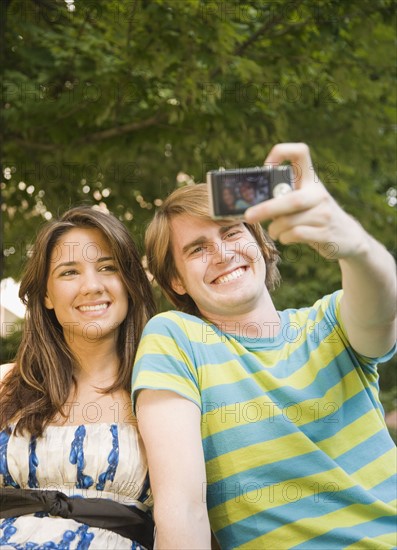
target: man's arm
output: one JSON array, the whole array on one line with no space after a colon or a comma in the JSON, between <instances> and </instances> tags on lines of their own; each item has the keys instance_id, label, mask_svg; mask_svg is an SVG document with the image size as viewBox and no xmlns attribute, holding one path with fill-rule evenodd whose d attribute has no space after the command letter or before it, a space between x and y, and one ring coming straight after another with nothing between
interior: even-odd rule
<instances>
[{"instance_id":1,"label":"man's arm","mask_svg":"<svg viewBox=\"0 0 397 550\"><path fill-rule=\"evenodd\" d=\"M342 285L344 292L341 303L341 317L351 345L357 352L370 357L377 357L389 351L395 342L396 334L396 288L395 265L393 258L382 245L370 236L357 221L345 212L331 196L319 180L314 171L308 147L304 144L296 143L277 144L271 151L265 162L275 165L287 160L291 160L295 174L295 192L262 203L247 210L246 218L248 222L271 220L268 230L271 237L283 243L306 243L313 247L326 257L333 251L332 257L339 260L342 276Z\"/></svg>"},{"instance_id":2,"label":"man's arm","mask_svg":"<svg viewBox=\"0 0 397 550\"><path fill-rule=\"evenodd\" d=\"M156 544L157 549L187 550L194 549L206 550L211 548L211 536L206 504L206 475L200 428L201 414L197 405L171 391L142 389L138 394L136 409L139 430L142 436L147 454L150 478L154 501L154 517L157 531Z\"/></svg>"},{"instance_id":3,"label":"man's arm","mask_svg":"<svg viewBox=\"0 0 397 550\"><path fill-rule=\"evenodd\" d=\"M391 349L396 339L396 284L394 260L384 247L369 235L365 234L361 240L361 250L347 258L341 258L339 261L342 273L342 285L344 292L341 302L341 317L353 348L364 355L371 357L381 356Z\"/></svg>"}]
</instances>

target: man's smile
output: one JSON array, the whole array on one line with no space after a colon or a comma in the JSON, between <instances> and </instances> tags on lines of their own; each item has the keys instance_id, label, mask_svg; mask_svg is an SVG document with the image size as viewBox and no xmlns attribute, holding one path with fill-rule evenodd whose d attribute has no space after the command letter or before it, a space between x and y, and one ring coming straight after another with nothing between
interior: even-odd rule
<instances>
[{"instance_id":1,"label":"man's smile","mask_svg":"<svg viewBox=\"0 0 397 550\"><path fill-rule=\"evenodd\" d=\"M228 273L222 275L216 278L212 283L213 284L219 285L220 284L224 284L232 281L238 279L243 276L248 267L239 267Z\"/></svg>"}]
</instances>

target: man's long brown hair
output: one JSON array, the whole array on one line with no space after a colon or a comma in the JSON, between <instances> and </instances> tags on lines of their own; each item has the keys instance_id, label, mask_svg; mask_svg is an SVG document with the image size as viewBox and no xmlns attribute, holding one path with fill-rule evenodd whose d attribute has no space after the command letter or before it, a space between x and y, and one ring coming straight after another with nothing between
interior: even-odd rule
<instances>
[{"instance_id":1,"label":"man's long brown hair","mask_svg":"<svg viewBox=\"0 0 397 550\"><path fill-rule=\"evenodd\" d=\"M64 406L75 383L74 372L78 362L66 343L62 329L52 309L47 309L44 304L51 255L60 237L74 228L99 229L108 241L117 267L128 294L128 307L127 316L119 328L117 343L117 351L119 359L119 369L116 381L102 392L111 393L123 388L130 392L132 368L138 342L145 324L155 311L151 288L134 242L124 225L114 216L87 206L80 206L68 210L60 219L47 223L40 232L35 243L21 282L19 296L27 307L22 339L15 360L15 366L6 376L0 392L0 429L5 429L14 423L16 433L21 433L25 430L36 437L42 435L44 429L58 413L65 417Z\"/></svg>"}]
</instances>

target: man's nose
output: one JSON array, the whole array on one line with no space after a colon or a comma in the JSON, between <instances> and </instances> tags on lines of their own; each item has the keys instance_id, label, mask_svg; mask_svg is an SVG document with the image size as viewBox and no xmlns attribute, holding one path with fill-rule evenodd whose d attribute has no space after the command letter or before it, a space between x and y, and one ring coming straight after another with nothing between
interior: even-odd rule
<instances>
[{"instance_id":1,"label":"man's nose","mask_svg":"<svg viewBox=\"0 0 397 550\"><path fill-rule=\"evenodd\" d=\"M236 248L236 243L228 243L224 241L217 242L219 243L214 243L213 252L213 261L216 263L228 263L235 258L237 253Z\"/></svg>"}]
</instances>

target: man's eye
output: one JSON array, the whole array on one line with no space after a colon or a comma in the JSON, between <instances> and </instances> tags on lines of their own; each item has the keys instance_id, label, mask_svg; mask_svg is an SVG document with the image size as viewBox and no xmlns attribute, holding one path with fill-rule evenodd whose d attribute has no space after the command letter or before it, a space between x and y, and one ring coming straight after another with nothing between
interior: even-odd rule
<instances>
[{"instance_id":1,"label":"man's eye","mask_svg":"<svg viewBox=\"0 0 397 550\"><path fill-rule=\"evenodd\" d=\"M204 246L198 246L191 251L191 255L197 254L203 251L204 250Z\"/></svg>"},{"instance_id":2,"label":"man's eye","mask_svg":"<svg viewBox=\"0 0 397 550\"><path fill-rule=\"evenodd\" d=\"M231 238L241 233L242 232L238 230L234 230L232 231L231 231L225 235L227 239L228 238Z\"/></svg>"}]
</instances>

